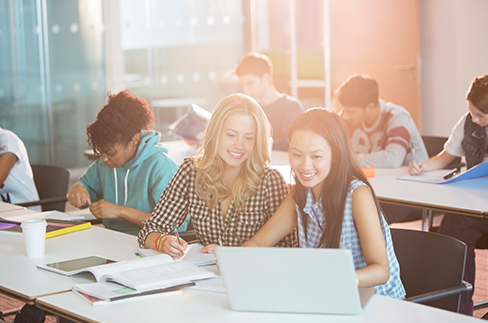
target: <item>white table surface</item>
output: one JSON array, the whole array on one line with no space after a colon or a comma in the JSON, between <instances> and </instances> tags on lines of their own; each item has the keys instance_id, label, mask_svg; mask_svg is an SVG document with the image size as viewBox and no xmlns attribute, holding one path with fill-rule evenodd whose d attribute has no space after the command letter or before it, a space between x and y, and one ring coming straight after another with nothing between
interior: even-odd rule
<instances>
[{"instance_id":1,"label":"white table surface","mask_svg":"<svg viewBox=\"0 0 488 323\"><path fill-rule=\"evenodd\" d=\"M407 166L395 169L375 169L375 177L369 179L379 200L382 202L428 209L436 211L451 212L472 216L477 216L482 217L488 215L488 177L466 180L445 184L437 184L400 180L397 178L408 174Z\"/></svg>"},{"instance_id":2,"label":"white table surface","mask_svg":"<svg viewBox=\"0 0 488 323\"><path fill-rule=\"evenodd\" d=\"M96 255L107 257L117 261L137 258L135 254L137 250L136 237L110 230L92 226L91 228L47 239L46 238L45 255L37 258L27 258L25 251L23 235L0 234L0 291L31 304L36 298L41 296L70 290L74 284L81 283L96 282L91 274L84 274L68 277L36 268L36 264L48 263L85 256Z\"/></svg>"},{"instance_id":3,"label":"white table surface","mask_svg":"<svg viewBox=\"0 0 488 323\"><path fill-rule=\"evenodd\" d=\"M377 295L371 300L362 315L328 315L306 314L272 313L242 312L232 311L229 306L226 294L191 290L185 289L182 294L142 300L132 300L117 304L112 304L94 307L89 304L71 292L43 297L35 301L37 306L61 315L87 322L204 322L221 323L244 322L284 322L301 322L368 323L439 322L448 323L479 322L479 319L435 308Z\"/></svg>"}]
</instances>

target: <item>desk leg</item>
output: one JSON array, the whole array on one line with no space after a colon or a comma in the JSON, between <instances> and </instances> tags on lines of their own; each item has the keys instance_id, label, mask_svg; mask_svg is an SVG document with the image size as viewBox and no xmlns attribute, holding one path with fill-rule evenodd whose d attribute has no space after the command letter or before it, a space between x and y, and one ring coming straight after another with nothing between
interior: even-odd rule
<instances>
[{"instance_id":1,"label":"desk leg","mask_svg":"<svg viewBox=\"0 0 488 323\"><path fill-rule=\"evenodd\" d=\"M426 209L422 209L422 230L425 231L430 231L428 230L432 227L433 221L433 211L431 210Z\"/></svg>"}]
</instances>

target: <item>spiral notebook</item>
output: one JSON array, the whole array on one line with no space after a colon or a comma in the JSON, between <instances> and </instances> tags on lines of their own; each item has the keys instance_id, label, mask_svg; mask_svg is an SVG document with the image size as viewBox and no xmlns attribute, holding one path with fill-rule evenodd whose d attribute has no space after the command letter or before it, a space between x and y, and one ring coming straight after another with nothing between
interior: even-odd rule
<instances>
[{"instance_id":1,"label":"spiral notebook","mask_svg":"<svg viewBox=\"0 0 488 323\"><path fill-rule=\"evenodd\" d=\"M266 248L236 247L217 247L215 250L220 270L226 289L231 309L240 311L331 314L361 314L375 293L375 288L357 288L351 250L337 249Z\"/></svg>"}]
</instances>

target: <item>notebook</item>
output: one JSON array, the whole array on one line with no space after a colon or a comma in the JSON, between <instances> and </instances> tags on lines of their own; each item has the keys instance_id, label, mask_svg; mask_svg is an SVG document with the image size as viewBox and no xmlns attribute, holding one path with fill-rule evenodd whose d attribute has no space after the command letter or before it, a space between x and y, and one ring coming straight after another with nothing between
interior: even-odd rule
<instances>
[{"instance_id":1,"label":"notebook","mask_svg":"<svg viewBox=\"0 0 488 323\"><path fill-rule=\"evenodd\" d=\"M355 280L353 260L350 250L336 249L269 248L233 247L217 247L215 251L223 280L227 291L229 303L232 310L241 311L300 313L333 314L361 314L363 310L377 290L373 288L358 288Z\"/></svg>"}]
</instances>

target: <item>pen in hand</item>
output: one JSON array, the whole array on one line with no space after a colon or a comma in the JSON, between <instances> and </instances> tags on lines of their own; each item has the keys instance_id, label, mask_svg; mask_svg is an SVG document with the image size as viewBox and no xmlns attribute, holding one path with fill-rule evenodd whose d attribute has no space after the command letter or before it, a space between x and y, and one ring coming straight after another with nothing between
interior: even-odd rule
<instances>
[{"instance_id":1,"label":"pen in hand","mask_svg":"<svg viewBox=\"0 0 488 323\"><path fill-rule=\"evenodd\" d=\"M418 163L415 149L413 142L411 142L411 149L413 156L414 160Z\"/></svg>"},{"instance_id":2,"label":"pen in hand","mask_svg":"<svg viewBox=\"0 0 488 323\"><path fill-rule=\"evenodd\" d=\"M173 229L174 227L176 237L179 244L181 245L181 244L178 231L177 228L177 226L175 222L173 222Z\"/></svg>"}]
</instances>

